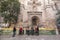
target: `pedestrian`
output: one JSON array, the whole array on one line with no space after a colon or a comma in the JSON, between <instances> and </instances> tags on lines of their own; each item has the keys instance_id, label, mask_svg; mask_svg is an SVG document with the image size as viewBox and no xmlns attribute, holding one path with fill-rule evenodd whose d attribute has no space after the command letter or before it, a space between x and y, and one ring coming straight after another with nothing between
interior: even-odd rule
<instances>
[{"instance_id":1,"label":"pedestrian","mask_svg":"<svg viewBox=\"0 0 60 40\"><path fill-rule=\"evenodd\" d=\"M28 26L26 30L26 34L29 35L30 35L29 26Z\"/></svg>"},{"instance_id":2,"label":"pedestrian","mask_svg":"<svg viewBox=\"0 0 60 40\"><path fill-rule=\"evenodd\" d=\"M35 30L35 34L38 35L39 35L39 27L36 26Z\"/></svg>"},{"instance_id":3,"label":"pedestrian","mask_svg":"<svg viewBox=\"0 0 60 40\"><path fill-rule=\"evenodd\" d=\"M13 32L13 37L15 37L16 33L16 27L14 25Z\"/></svg>"},{"instance_id":4,"label":"pedestrian","mask_svg":"<svg viewBox=\"0 0 60 40\"><path fill-rule=\"evenodd\" d=\"M34 35L34 29L35 28L31 27L31 35Z\"/></svg>"},{"instance_id":5,"label":"pedestrian","mask_svg":"<svg viewBox=\"0 0 60 40\"><path fill-rule=\"evenodd\" d=\"M23 31L23 28L21 26L19 29L19 35L22 35Z\"/></svg>"}]
</instances>

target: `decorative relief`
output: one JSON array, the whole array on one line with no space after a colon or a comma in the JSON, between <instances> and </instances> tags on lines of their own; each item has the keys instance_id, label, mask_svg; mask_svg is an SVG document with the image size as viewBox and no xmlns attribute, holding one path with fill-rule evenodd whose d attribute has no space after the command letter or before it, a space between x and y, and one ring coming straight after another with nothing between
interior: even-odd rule
<instances>
[{"instance_id":1,"label":"decorative relief","mask_svg":"<svg viewBox=\"0 0 60 40\"><path fill-rule=\"evenodd\" d=\"M30 0L30 2L29 0L27 4L33 7L33 9L39 6L41 6L41 2L37 0L38 1L34 0Z\"/></svg>"},{"instance_id":2,"label":"decorative relief","mask_svg":"<svg viewBox=\"0 0 60 40\"><path fill-rule=\"evenodd\" d=\"M56 10L55 4L50 4L46 5L45 9L50 8L52 8L52 10Z\"/></svg>"}]
</instances>

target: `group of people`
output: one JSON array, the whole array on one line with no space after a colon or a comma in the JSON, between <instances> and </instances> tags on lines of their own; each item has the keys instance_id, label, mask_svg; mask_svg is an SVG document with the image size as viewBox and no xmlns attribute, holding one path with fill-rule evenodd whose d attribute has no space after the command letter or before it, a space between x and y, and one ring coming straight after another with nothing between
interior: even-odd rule
<instances>
[{"instance_id":1,"label":"group of people","mask_svg":"<svg viewBox=\"0 0 60 40\"><path fill-rule=\"evenodd\" d=\"M27 35L33 35L35 34L39 35L39 27L36 26L35 28L31 27L27 27L26 30L25 30ZM19 29L19 35L22 35L24 32L24 30L21 26ZM15 37L16 33L16 27L14 27L13 30L13 37Z\"/></svg>"},{"instance_id":2,"label":"group of people","mask_svg":"<svg viewBox=\"0 0 60 40\"><path fill-rule=\"evenodd\" d=\"M26 34L29 35L35 35L33 34L38 35L39 35L39 27L35 26L37 27L28 27L26 30Z\"/></svg>"},{"instance_id":3,"label":"group of people","mask_svg":"<svg viewBox=\"0 0 60 40\"><path fill-rule=\"evenodd\" d=\"M13 37L15 37L16 33L16 29L17 31L16 27L13 27ZM23 28L21 26L19 29L19 35L22 34L23 30Z\"/></svg>"}]
</instances>

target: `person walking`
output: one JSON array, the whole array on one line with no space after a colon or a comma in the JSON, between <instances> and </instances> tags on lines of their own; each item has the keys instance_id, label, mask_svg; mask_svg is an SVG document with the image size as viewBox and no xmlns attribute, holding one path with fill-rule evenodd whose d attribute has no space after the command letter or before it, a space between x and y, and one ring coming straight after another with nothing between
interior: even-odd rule
<instances>
[{"instance_id":1,"label":"person walking","mask_svg":"<svg viewBox=\"0 0 60 40\"><path fill-rule=\"evenodd\" d=\"M21 26L19 29L19 35L22 35L23 33L23 28Z\"/></svg>"},{"instance_id":2,"label":"person walking","mask_svg":"<svg viewBox=\"0 0 60 40\"><path fill-rule=\"evenodd\" d=\"M39 35L39 27L36 27L35 30L35 34L38 35Z\"/></svg>"},{"instance_id":3,"label":"person walking","mask_svg":"<svg viewBox=\"0 0 60 40\"><path fill-rule=\"evenodd\" d=\"M28 26L26 30L26 34L29 35L30 35L29 26Z\"/></svg>"},{"instance_id":4,"label":"person walking","mask_svg":"<svg viewBox=\"0 0 60 40\"><path fill-rule=\"evenodd\" d=\"M14 25L13 32L13 37L15 37L16 33L16 27Z\"/></svg>"},{"instance_id":5,"label":"person walking","mask_svg":"<svg viewBox=\"0 0 60 40\"><path fill-rule=\"evenodd\" d=\"M31 35L34 35L34 29L35 28L31 27Z\"/></svg>"}]
</instances>

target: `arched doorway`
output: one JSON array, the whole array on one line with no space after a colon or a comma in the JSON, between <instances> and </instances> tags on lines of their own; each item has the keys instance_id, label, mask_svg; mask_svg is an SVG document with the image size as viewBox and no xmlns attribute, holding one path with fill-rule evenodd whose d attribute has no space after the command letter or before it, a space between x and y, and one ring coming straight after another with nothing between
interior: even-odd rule
<instances>
[{"instance_id":1,"label":"arched doorway","mask_svg":"<svg viewBox=\"0 0 60 40\"><path fill-rule=\"evenodd\" d=\"M39 18L37 16L33 16L32 19L32 24L33 26L38 24L39 22Z\"/></svg>"}]
</instances>

